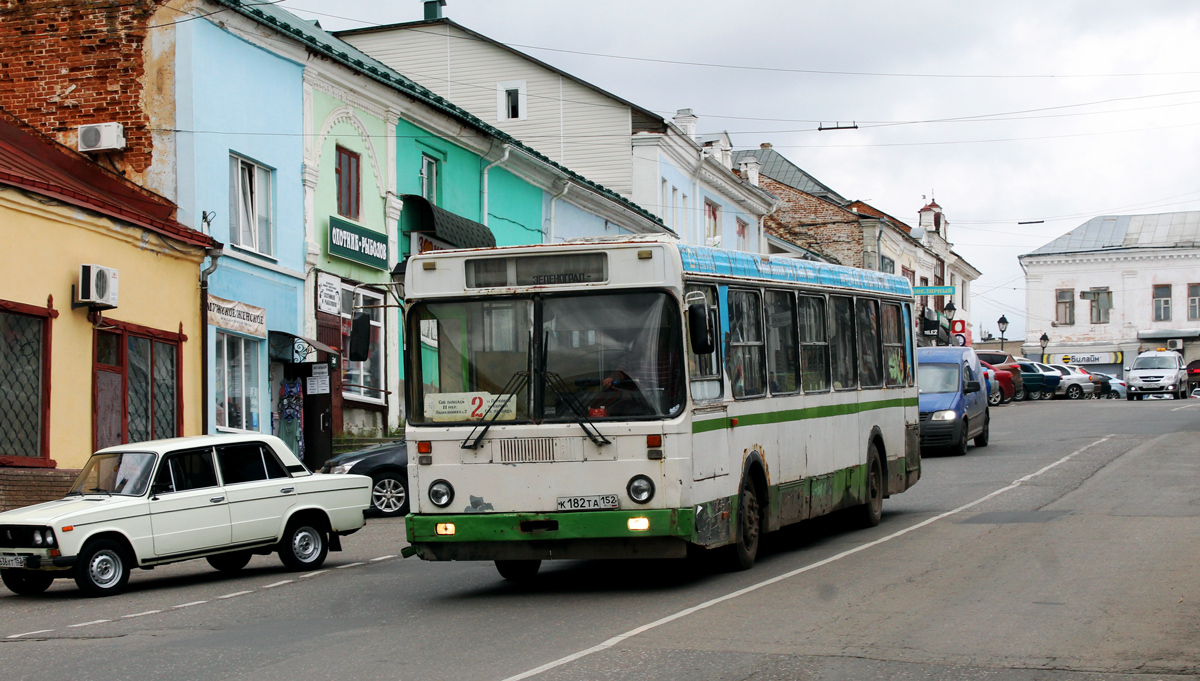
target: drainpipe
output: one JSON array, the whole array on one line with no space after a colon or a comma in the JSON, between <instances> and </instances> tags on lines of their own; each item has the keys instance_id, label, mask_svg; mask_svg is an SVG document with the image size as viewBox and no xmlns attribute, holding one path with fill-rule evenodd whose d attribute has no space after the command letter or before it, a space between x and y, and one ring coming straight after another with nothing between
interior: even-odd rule
<instances>
[{"instance_id":1,"label":"drainpipe","mask_svg":"<svg viewBox=\"0 0 1200 681\"><path fill-rule=\"evenodd\" d=\"M489 223L489 189L488 174L491 168L507 161L512 147L506 143L501 158L485 166L482 171L482 189L483 217L482 224L487 227Z\"/></svg>"},{"instance_id":2,"label":"drainpipe","mask_svg":"<svg viewBox=\"0 0 1200 681\"><path fill-rule=\"evenodd\" d=\"M202 421L200 434L207 434L208 430L210 406L209 402L208 369L208 326L207 319L208 297L208 279L218 267L218 260L223 254L223 249L219 247L207 249L206 253L211 259L210 265L200 273L200 307L201 317L200 334L202 361L201 366L202 403L201 409Z\"/></svg>"},{"instance_id":3,"label":"drainpipe","mask_svg":"<svg viewBox=\"0 0 1200 681\"><path fill-rule=\"evenodd\" d=\"M564 186L563 190L558 194L552 197L550 204L550 220L549 241L550 245L554 243L555 225L556 202L567 194L570 186L571 186L569 181Z\"/></svg>"}]
</instances>

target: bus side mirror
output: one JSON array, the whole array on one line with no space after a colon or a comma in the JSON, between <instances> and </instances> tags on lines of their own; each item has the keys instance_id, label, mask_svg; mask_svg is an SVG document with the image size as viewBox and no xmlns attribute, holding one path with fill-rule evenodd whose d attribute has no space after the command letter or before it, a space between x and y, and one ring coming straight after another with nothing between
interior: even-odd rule
<instances>
[{"instance_id":1,"label":"bus side mirror","mask_svg":"<svg viewBox=\"0 0 1200 681\"><path fill-rule=\"evenodd\" d=\"M708 305L704 303L696 303L688 306L688 324L691 344L693 352L700 355L709 354L714 351L713 332L709 325Z\"/></svg>"},{"instance_id":2,"label":"bus side mirror","mask_svg":"<svg viewBox=\"0 0 1200 681\"><path fill-rule=\"evenodd\" d=\"M370 313L360 312L355 314L353 318L349 342L349 361L361 362L370 359L371 318Z\"/></svg>"}]
</instances>

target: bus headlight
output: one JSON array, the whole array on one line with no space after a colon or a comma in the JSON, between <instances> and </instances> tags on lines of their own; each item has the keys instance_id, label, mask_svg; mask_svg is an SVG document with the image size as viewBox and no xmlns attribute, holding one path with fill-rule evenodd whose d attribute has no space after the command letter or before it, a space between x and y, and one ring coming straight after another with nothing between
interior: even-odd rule
<instances>
[{"instance_id":1,"label":"bus headlight","mask_svg":"<svg viewBox=\"0 0 1200 681\"><path fill-rule=\"evenodd\" d=\"M446 480L437 480L431 484L428 490L428 495L430 500L435 506L444 508L452 502L454 497L454 491L452 486Z\"/></svg>"},{"instance_id":2,"label":"bus headlight","mask_svg":"<svg viewBox=\"0 0 1200 681\"><path fill-rule=\"evenodd\" d=\"M951 410L942 410L934 413L931 417L931 421L954 421L957 417L956 411Z\"/></svg>"},{"instance_id":3,"label":"bus headlight","mask_svg":"<svg viewBox=\"0 0 1200 681\"><path fill-rule=\"evenodd\" d=\"M630 499L639 504L643 504L647 503L653 498L655 491L655 486L651 479L644 475L637 475L630 480L627 486L627 493Z\"/></svg>"}]
</instances>

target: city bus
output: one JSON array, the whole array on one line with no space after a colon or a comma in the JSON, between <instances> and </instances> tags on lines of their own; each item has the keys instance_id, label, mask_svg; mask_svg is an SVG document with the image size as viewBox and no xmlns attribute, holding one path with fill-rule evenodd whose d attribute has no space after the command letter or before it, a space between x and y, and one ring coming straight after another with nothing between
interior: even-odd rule
<instances>
[{"instance_id":1,"label":"city bus","mask_svg":"<svg viewBox=\"0 0 1200 681\"><path fill-rule=\"evenodd\" d=\"M883 499L915 484L921 473L911 285L905 277L818 262L683 245L665 236L633 236L521 247L428 252L409 259L405 278L406 408L411 514L406 518L407 554L427 560L493 561L504 579L521 580L535 576L542 561L559 559L680 558L713 550L735 570L753 566L763 533L845 508L865 526L879 524Z\"/></svg>"}]
</instances>

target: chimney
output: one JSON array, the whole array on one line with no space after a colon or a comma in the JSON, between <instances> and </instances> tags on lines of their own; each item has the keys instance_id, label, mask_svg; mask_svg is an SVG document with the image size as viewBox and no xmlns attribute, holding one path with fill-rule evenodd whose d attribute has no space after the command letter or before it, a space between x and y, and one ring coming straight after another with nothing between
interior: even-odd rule
<instances>
[{"instance_id":1,"label":"chimney","mask_svg":"<svg viewBox=\"0 0 1200 681\"><path fill-rule=\"evenodd\" d=\"M768 142L764 142L760 144L760 149L764 150L768 150L772 149L772 143Z\"/></svg>"},{"instance_id":2,"label":"chimney","mask_svg":"<svg viewBox=\"0 0 1200 681\"><path fill-rule=\"evenodd\" d=\"M759 186L759 176L761 165L756 157L746 157L740 162L739 166L741 177L754 186Z\"/></svg>"},{"instance_id":3,"label":"chimney","mask_svg":"<svg viewBox=\"0 0 1200 681\"><path fill-rule=\"evenodd\" d=\"M424 10L424 18L426 21L435 20L443 18L442 7L446 6L446 0L423 0Z\"/></svg>"},{"instance_id":4,"label":"chimney","mask_svg":"<svg viewBox=\"0 0 1200 681\"><path fill-rule=\"evenodd\" d=\"M678 127L689 137L694 137L698 118L689 107L685 109L679 109L673 119L674 124Z\"/></svg>"}]
</instances>

